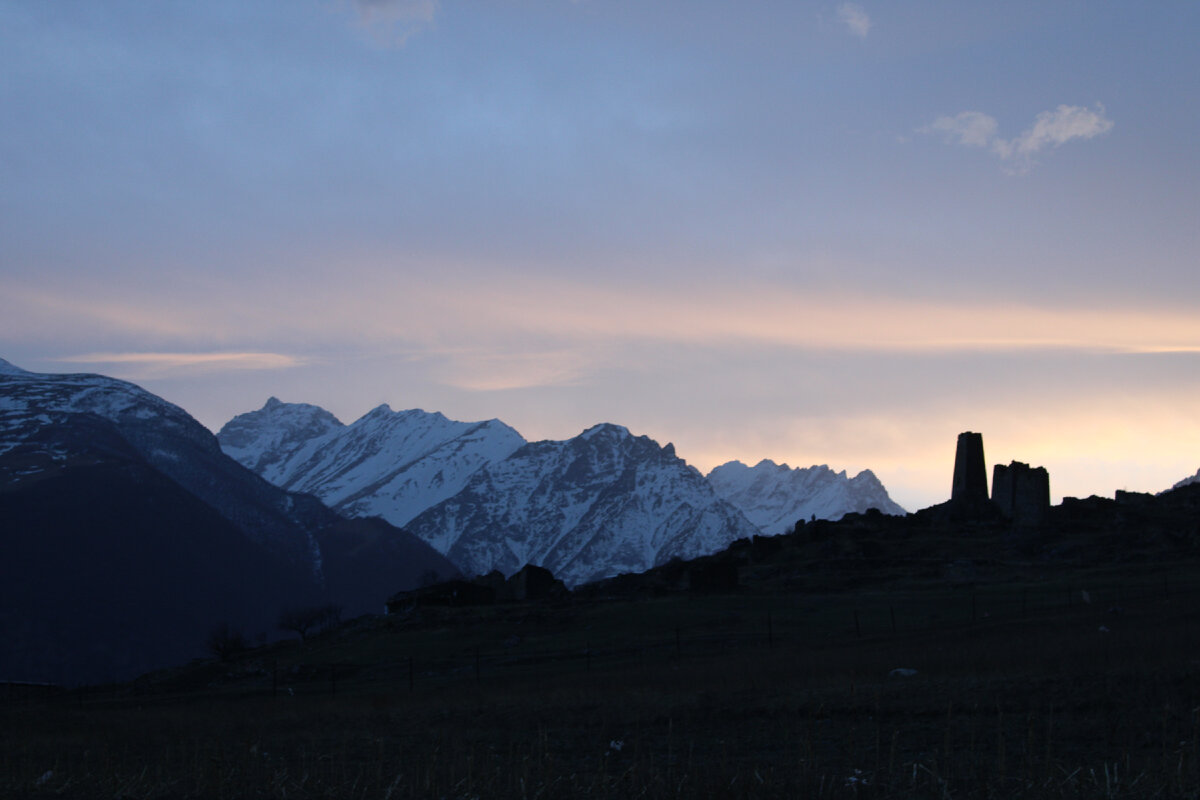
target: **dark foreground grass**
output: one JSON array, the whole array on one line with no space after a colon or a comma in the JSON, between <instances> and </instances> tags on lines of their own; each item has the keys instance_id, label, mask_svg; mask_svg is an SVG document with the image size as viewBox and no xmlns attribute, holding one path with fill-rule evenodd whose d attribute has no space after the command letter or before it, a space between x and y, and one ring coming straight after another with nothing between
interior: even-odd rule
<instances>
[{"instance_id":1,"label":"dark foreground grass","mask_svg":"<svg viewBox=\"0 0 1200 800\"><path fill-rule=\"evenodd\" d=\"M764 608L762 597L680 598L547 610L511 609L370 630L252 656L252 661L179 673L157 684L7 704L0 719L0 796L82 797L253 797L423 798L512 797L1200 797L1200 649L1194 598L1163 593L1113 611L1082 603L1026 618L971 617L965 600L940 625L857 634L847 623L862 597L823 597L818 611L838 625L803 637L795 627L745 637L746 617ZM449 655L478 653L481 645L511 638L516 625L523 633L505 655L454 668ZM522 649L574 654L585 639L593 654L580 659L521 657ZM292 678L272 684L251 667L269 658ZM344 673L341 682L303 664L337 658ZM421 654L433 667L408 673L404 652ZM916 669L912 677L890 676L894 668ZM785 620L778 596L770 607Z\"/></svg>"}]
</instances>

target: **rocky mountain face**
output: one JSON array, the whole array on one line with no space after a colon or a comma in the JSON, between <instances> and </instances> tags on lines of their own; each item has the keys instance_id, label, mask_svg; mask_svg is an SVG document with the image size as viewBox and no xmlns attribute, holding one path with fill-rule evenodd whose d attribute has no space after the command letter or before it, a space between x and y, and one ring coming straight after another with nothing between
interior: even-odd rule
<instances>
[{"instance_id":1,"label":"rocky mountain face","mask_svg":"<svg viewBox=\"0 0 1200 800\"><path fill-rule=\"evenodd\" d=\"M397 526L404 525L425 509L460 492L478 469L504 459L526 442L514 429L496 420L472 423L452 421L439 413L410 410L395 412L383 404L348 426L323 409L312 405L285 403L272 397L260 410L236 416L217 433L220 445L227 454L274 484L288 490L311 493L347 517L379 516Z\"/></svg>"},{"instance_id":2,"label":"rocky mountain face","mask_svg":"<svg viewBox=\"0 0 1200 800\"><path fill-rule=\"evenodd\" d=\"M365 520L345 520L308 495L289 493L267 482L222 453L215 437L183 410L132 384L96 375L38 375L0 360L0 546L0 678L75 682L129 677L138 671L202 653L210 628L223 621L253 632L272 632L277 612L286 605L333 601L352 613L379 610L390 593L418 583L426 573L454 574L454 567L431 548L402 531ZM374 570L366 580L353 565L368 562Z\"/></svg>"},{"instance_id":3,"label":"rocky mountain face","mask_svg":"<svg viewBox=\"0 0 1200 800\"><path fill-rule=\"evenodd\" d=\"M736 507L765 534L772 535L789 532L799 520L819 519L836 520L848 513L863 512L873 508L890 515L904 515L906 511L890 499L884 486L870 470L865 470L850 479L845 471L835 472L825 465L802 468L792 468L764 459L752 468L735 460L714 468L707 477L718 496Z\"/></svg>"},{"instance_id":4,"label":"rocky mountain face","mask_svg":"<svg viewBox=\"0 0 1200 800\"><path fill-rule=\"evenodd\" d=\"M469 575L499 570L509 575L528 562L546 567L570 586L625 572L638 572L676 557L689 558L720 550L734 540L759 533L736 508L721 500L701 474L677 456L672 445L660 446L646 436L635 436L623 427L602 423L567 441L544 441L527 444L508 457L478 471L461 492L421 513L407 528L446 555Z\"/></svg>"}]
</instances>

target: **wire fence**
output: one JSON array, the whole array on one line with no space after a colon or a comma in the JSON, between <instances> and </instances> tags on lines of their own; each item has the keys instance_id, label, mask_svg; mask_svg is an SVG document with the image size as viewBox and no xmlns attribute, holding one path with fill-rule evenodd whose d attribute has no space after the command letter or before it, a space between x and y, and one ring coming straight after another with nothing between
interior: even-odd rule
<instances>
[{"instance_id":1,"label":"wire fence","mask_svg":"<svg viewBox=\"0 0 1200 800\"><path fill-rule=\"evenodd\" d=\"M1153 580L1090 584L1062 583L1014 588L1009 586L961 587L935 591L862 592L854 595L794 593L738 596L732 604L729 595L706 595L694 598L704 609L645 620L624 630L565 629L527 639L514 634L501 638L464 634L461 645L415 646L405 653L404 641L413 631L395 630L396 648L380 658L331 659L314 652L310 656L291 654L286 665L270 655L232 664L207 687L180 690L135 683L100 687L80 687L68 690L48 684L0 682L0 701L10 706L42 703L73 704L80 708L125 701L132 694L145 701L169 701L174 694L281 698L333 696L363 689L416 693L475 682L633 669L645 664L681 663L737 653L761 659L819 645L874 644L970 633L983 627L1059 620L1103 625L1110 619L1114 625L1127 614L1189 614L1200 610L1200 577L1166 575ZM694 599L682 596L676 603L689 604ZM736 608L736 613L717 611L727 606Z\"/></svg>"}]
</instances>

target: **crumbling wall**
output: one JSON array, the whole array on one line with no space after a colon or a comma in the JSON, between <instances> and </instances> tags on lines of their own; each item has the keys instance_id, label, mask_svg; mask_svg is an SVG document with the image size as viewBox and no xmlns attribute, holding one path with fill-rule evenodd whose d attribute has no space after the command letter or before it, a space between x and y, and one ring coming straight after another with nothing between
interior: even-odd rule
<instances>
[{"instance_id":1,"label":"crumbling wall","mask_svg":"<svg viewBox=\"0 0 1200 800\"><path fill-rule=\"evenodd\" d=\"M1025 463L1013 461L1010 465L995 465L993 473L993 491L992 498L1005 516L1019 524L1042 524L1046 519L1050 506L1049 475L1044 467L1033 468Z\"/></svg>"}]
</instances>

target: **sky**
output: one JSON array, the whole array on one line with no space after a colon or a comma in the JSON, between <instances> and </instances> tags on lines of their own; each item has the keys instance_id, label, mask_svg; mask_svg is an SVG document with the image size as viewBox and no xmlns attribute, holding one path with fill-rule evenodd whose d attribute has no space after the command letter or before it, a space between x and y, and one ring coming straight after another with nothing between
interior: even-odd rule
<instances>
[{"instance_id":1,"label":"sky","mask_svg":"<svg viewBox=\"0 0 1200 800\"><path fill-rule=\"evenodd\" d=\"M181 406L212 430L269 398L318 404L348 423L382 403L470 420L501 418L530 439L566 439L601 421L668 443L702 472L731 459L873 471L910 511L948 499L957 433L981 431L989 465L1019 460L1050 470L1052 498L1163 490L1200 468L1200 4L1189 2L712 2L708 0L163 0L0 0L0 356L32 372L96 372L131 380Z\"/></svg>"}]
</instances>

